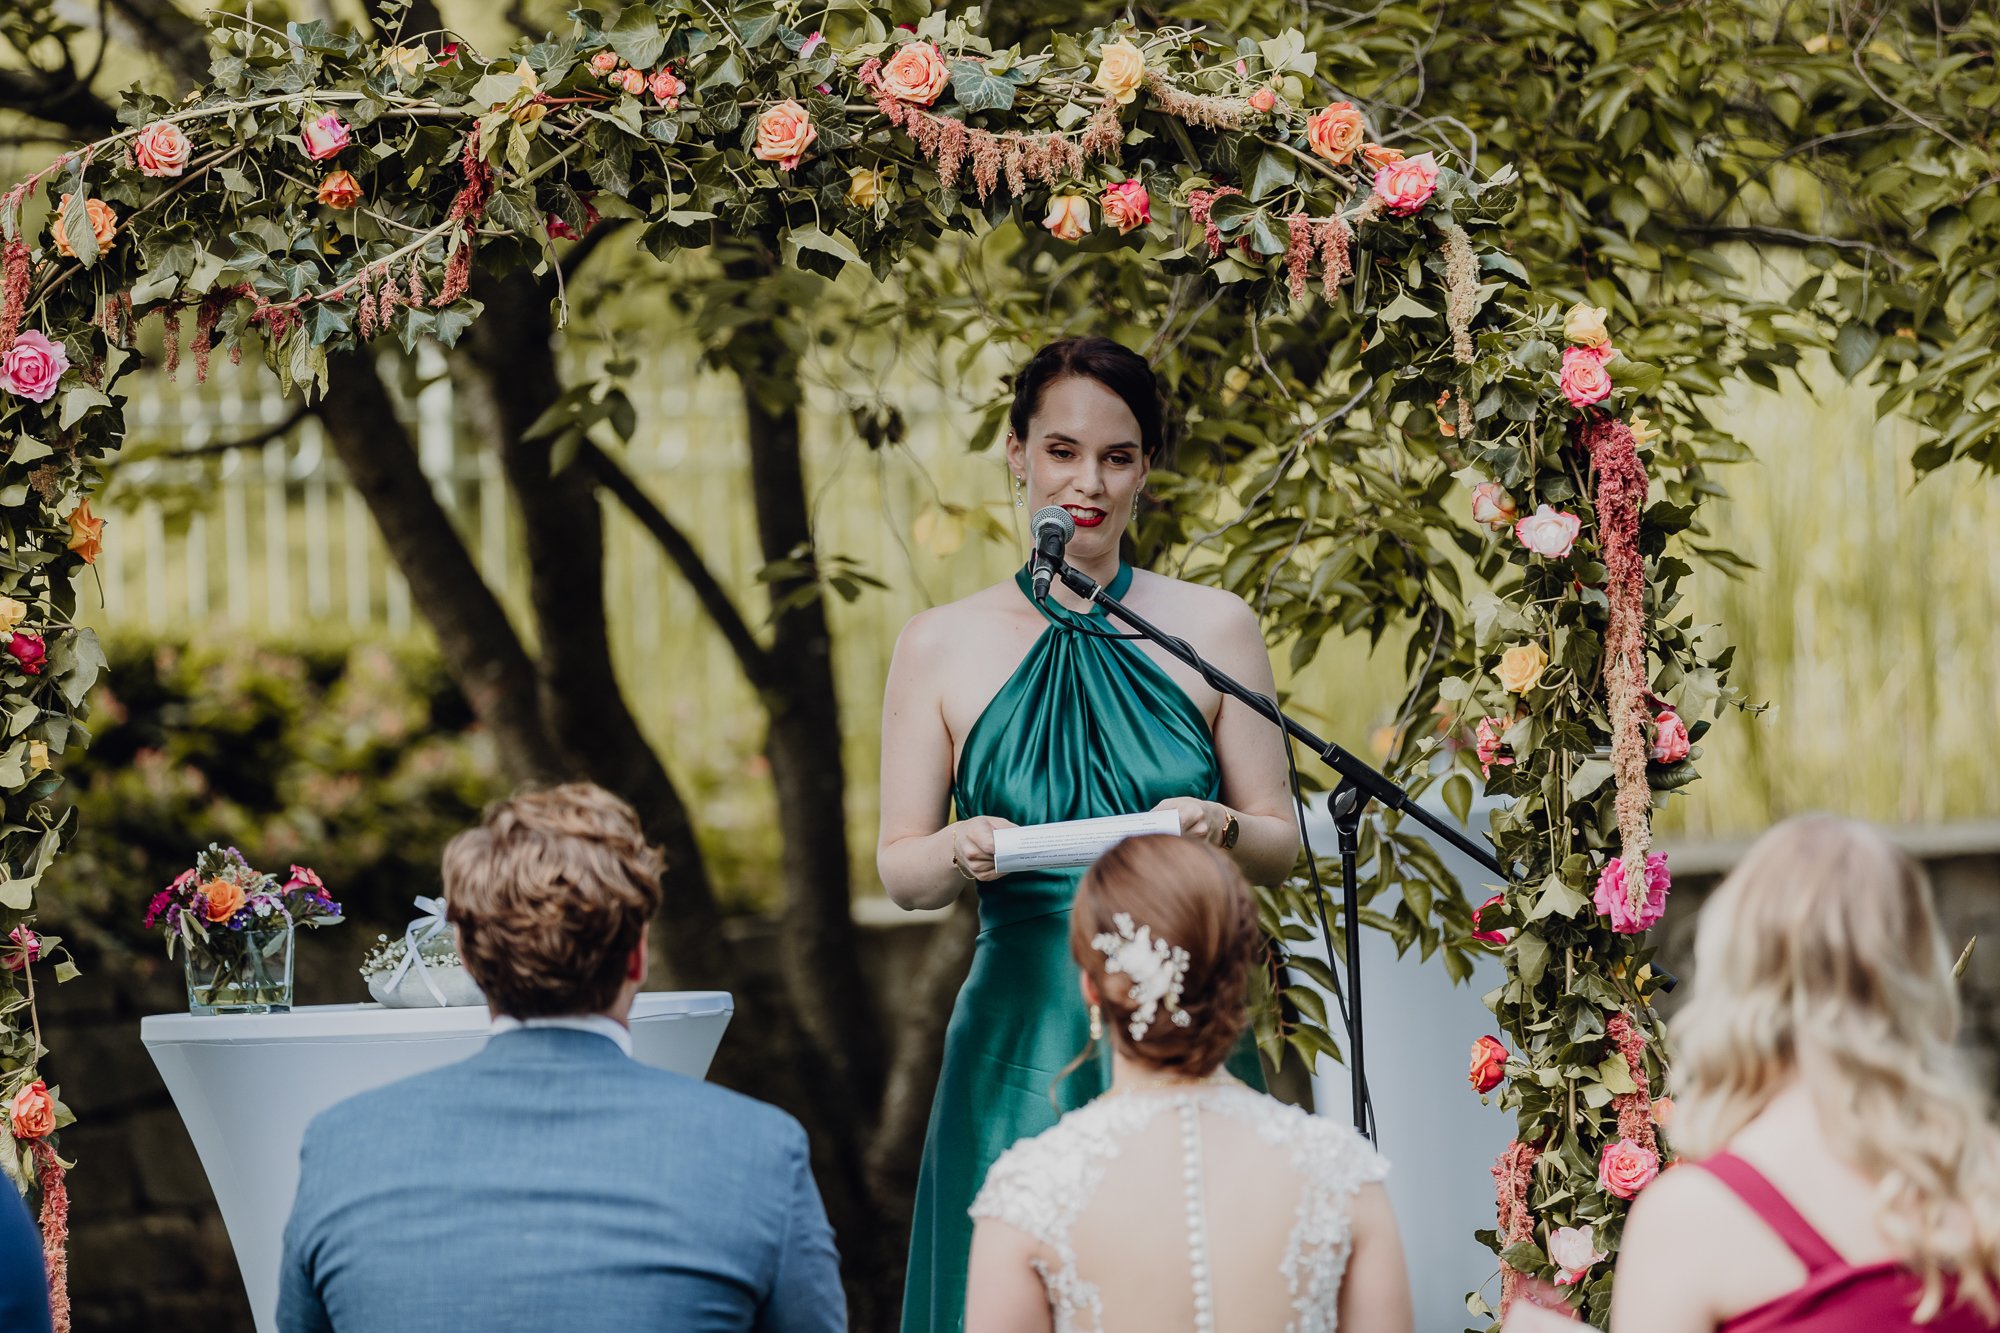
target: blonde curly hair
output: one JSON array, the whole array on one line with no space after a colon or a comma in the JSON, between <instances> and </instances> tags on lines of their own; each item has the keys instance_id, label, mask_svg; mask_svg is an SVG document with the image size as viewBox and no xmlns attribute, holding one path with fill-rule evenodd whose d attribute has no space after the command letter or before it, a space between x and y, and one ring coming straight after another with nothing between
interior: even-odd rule
<instances>
[{"instance_id":1,"label":"blonde curly hair","mask_svg":"<svg viewBox=\"0 0 2000 1333\"><path fill-rule=\"evenodd\" d=\"M1873 826L1819 815L1788 820L1760 838L1706 906L1696 934L1693 997L1671 1023L1676 1107L1672 1136L1677 1150L1696 1160L1721 1150L1797 1075L1804 1076L1833 1150L1877 1182L1878 1225L1897 1253L1924 1281L1924 1295L1915 1317L1925 1323L1942 1308L1950 1277L1961 1295L1991 1321L2000 1317L2000 1133L1953 1043L1960 1024L1959 996L1928 882L1919 866Z\"/></svg>"}]
</instances>

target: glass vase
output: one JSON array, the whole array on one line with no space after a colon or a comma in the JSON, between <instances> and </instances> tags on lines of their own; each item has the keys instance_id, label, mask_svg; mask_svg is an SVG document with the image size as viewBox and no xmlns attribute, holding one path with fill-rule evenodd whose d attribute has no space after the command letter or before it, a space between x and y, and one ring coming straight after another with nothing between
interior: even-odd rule
<instances>
[{"instance_id":1,"label":"glass vase","mask_svg":"<svg viewBox=\"0 0 2000 1333\"><path fill-rule=\"evenodd\" d=\"M190 1013L198 1015L229 1013L288 1013L292 1003L294 930L288 923L272 927L232 931L220 928L212 930L206 944L193 940L187 949L185 962Z\"/></svg>"}]
</instances>

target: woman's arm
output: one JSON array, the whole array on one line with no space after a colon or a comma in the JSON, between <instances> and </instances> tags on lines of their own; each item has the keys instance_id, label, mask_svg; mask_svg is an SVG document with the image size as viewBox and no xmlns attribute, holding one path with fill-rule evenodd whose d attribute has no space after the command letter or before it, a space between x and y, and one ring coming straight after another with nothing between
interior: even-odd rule
<instances>
[{"instance_id":1,"label":"woman's arm","mask_svg":"<svg viewBox=\"0 0 2000 1333\"><path fill-rule=\"evenodd\" d=\"M941 648L937 610L914 616L899 637L888 676L884 699L877 864L880 878L893 901L908 909L937 908L952 904L973 878L994 879L992 829L1007 826L1006 821L982 817L948 824L953 758L952 741L944 721L939 683Z\"/></svg>"},{"instance_id":2,"label":"woman's arm","mask_svg":"<svg viewBox=\"0 0 2000 1333\"><path fill-rule=\"evenodd\" d=\"M1380 1183L1368 1183L1356 1190L1350 1220L1353 1246L1339 1296L1338 1323L1342 1329L1368 1330L1372 1333L1411 1333L1414 1317L1408 1276L1396 1220L1386 1191Z\"/></svg>"},{"instance_id":3,"label":"woman's arm","mask_svg":"<svg viewBox=\"0 0 2000 1333\"><path fill-rule=\"evenodd\" d=\"M1703 1172L1683 1167L1667 1171L1648 1184L1635 1202L1621 1236L1610 1323L1613 1333L1712 1333L1719 1323L1714 1307L1713 1272L1717 1256L1711 1243L1720 1220L1715 1205L1723 1188Z\"/></svg>"},{"instance_id":4,"label":"woman's arm","mask_svg":"<svg viewBox=\"0 0 2000 1333\"><path fill-rule=\"evenodd\" d=\"M963 1333L1052 1333L1053 1321L1045 1288L1031 1264L1038 1243L1013 1227L991 1218L980 1218L975 1225L967 1282L967 1306Z\"/></svg>"}]
</instances>

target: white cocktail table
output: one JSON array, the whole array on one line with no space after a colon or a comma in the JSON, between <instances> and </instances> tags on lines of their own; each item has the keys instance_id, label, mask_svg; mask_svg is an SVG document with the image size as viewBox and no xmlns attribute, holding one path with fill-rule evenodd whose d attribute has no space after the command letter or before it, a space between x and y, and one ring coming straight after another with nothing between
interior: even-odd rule
<instances>
[{"instance_id":1,"label":"white cocktail table","mask_svg":"<svg viewBox=\"0 0 2000 1333\"><path fill-rule=\"evenodd\" d=\"M489 1016L484 1006L393 1010L370 1004L304 1006L283 1014L198 1016L173 1014L143 1017L141 1034L198 1152L233 1245L259 1333L275 1333L282 1234L297 1187L298 1161L305 1126L320 1111L354 1094L469 1057L487 1041ZM635 1058L693 1078L704 1078L734 1008L731 996L724 992L640 993L630 1013Z\"/></svg>"}]
</instances>

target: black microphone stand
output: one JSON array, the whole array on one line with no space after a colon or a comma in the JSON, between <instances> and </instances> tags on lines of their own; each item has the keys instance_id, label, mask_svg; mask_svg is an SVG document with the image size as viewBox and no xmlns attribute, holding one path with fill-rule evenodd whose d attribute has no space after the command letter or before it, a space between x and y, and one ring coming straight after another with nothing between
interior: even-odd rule
<instances>
[{"instance_id":1,"label":"black microphone stand","mask_svg":"<svg viewBox=\"0 0 2000 1333\"><path fill-rule=\"evenodd\" d=\"M1047 557L1064 585L1124 623L1192 669L1216 691L1239 700L1286 732L1288 746L1295 738L1341 777L1328 799L1340 848L1348 1003L1348 1049L1354 1121L1358 1132L1373 1139L1368 1124L1359 957L1358 880L1359 827L1369 800L1409 816L1503 881L1511 878L1489 851L1414 801L1405 789L1337 744L1323 739L1283 713L1273 698L1252 690L1204 660L1188 643L1167 633L1131 611L1094 579L1071 566L1058 554Z\"/></svg>"}]
</instances>

